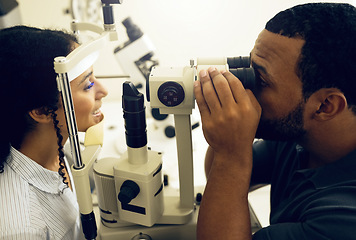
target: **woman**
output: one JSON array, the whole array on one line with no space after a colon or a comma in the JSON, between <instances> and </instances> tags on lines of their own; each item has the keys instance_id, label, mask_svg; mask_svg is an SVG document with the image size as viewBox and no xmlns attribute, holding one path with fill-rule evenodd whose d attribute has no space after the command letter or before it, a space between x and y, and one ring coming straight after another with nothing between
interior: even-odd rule
<instances>
[{"instance_id":1,"label":"woman","mask_svg":"<svg viewBox=\"0 0 356 240\"><path fill-rule=\"evenodd\" d=\"M72 190L68 169L64 159L63 146L68 137L64 113L60 95L57 87L56 76L53 66L53 59L58 56L66 56L79 45L75 36L59 31L41 29L21 26L0 30L0 100L3 104L3 115L1 119L0 164L0 239L74 239L78 238L79 217L75 195ZM103 86L94 78L92 67L71 82L71 87L78 128L81 132L101 121L102 117L100 110L101 100L107 93Z\"/></svg>"}]
</instances>

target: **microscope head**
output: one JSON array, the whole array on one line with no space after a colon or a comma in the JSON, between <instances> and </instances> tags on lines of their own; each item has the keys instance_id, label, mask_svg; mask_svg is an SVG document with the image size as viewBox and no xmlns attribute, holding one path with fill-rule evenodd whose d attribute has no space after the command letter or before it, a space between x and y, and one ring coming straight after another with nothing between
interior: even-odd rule
<instances>
[{"instance_id":1,"label":"microscope head","mask_svg":"<svg viewBox=\"0 0 356 240\"><path fill-rule=\"evenodd\" d=\"M125 74L130 76L130 81L139 89L145 89L146 83L148 81L150 72L153 66L158 65L158 60L153 59L155 48L153 44L150 40L132 20L130 17L129 17L122 21L122 22L126 29L127 35L129 40L119 46L114 50L114 54L121 67Z\"/></svg>"}]
</instances>

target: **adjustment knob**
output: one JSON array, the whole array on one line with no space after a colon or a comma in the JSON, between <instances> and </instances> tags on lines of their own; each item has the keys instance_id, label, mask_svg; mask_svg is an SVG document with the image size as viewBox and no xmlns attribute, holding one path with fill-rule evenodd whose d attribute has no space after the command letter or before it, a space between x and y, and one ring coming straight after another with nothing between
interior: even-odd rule
<instances>
[{"instance_id":1,"label":"adjustment knob","mask_svg":"<svg viewBox=\"0 0 356 240\"><path fill-rule=\"evenodd\" d=\"M171 138L175 137L175 127L170 125L166 127L164 131L166 136L169 138Z\"/></svg>"},{"instance_id":2,"label":"adjustment knob","mask_svg":"<svg viewBox=\"0 0 356 240\"><path fill-rule=\"evenodd\" d=\"M160 121L161 121L165 120L168 116L168 114L161 114L159 110L159 108L152 108L151 110L151 114L154 119Z\"/></svg>"},{"instance_id":3,"label":"adjustment knob","mask_svg":"<svg viewBox=\"0 0 356 240\"><path fill-rule=\"evenodd\" d=\"M140 190L138 184L133 181L129 180L126 180L122 185L120 188L120 193L118 194L118 198L121 203L123 204L127 204L139 194Z\"/></svg>"},{"instance_id":4,"label":"adjustment knob","mask_svg":"<svg viewBox=\"0 0 356 240\"><path fill-rule=\"evenodd\" d=\"M134 236L131 240L152 240L152 239L149 235L141 233L137 234L139 235Z\"/></svg>"},{"instance_id":5,"label":"adjustment knob","mask_svg":"<svg viewBox=\"0 0 356 240\"><path fill-rule=\"evenodd\" d=\"M178 83L176 82L169 81L164 83L159 87L158 92L158 97L161 102L166 106L169 107L173 107L178 105L184 101L185 95L183 87Z\"/></svg>"}]
</instances>

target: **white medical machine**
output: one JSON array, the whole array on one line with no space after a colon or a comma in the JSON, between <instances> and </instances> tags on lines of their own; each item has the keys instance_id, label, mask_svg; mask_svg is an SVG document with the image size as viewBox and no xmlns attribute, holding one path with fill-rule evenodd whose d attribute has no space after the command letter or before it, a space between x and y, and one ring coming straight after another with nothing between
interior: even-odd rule
<instances>
[{"instance_id":1,"label":"white medical machine","mask_svg":"<svg viewBox=\"0 0 356 240\"><path fill-rule=\"evenodd\" d=\"M162 240L195 239L195 229L197 218L198 205L195 204L194 191L192 141L190 116L194 107L193 84L199 70L213 65L220 69L229 70L228 60L231 65L230 71L235 72L244 82L245 86L253 87L254 79L253 70L249 68L231 69L236 60L240 67L242 58L197 59L197 64L192 60L189 66L176 68L172 67L153 67L149 77L149 92L148 97L152 108L158 108L162 114L174 114L178 159L179 181L179 192L174 195L165 195L162 173L162 157L160 152L149 150L147 144L145 106L144 95L138 91L132 82L124 82L123 87L123 94L122 103L125 122L127 151L121 157L97 159L103 142L103 121L87 130L84 142L85 149L81 150L78 138L78 132L69 82L92 66L106 42L117 40L111 4L121 4L120 0L103 0L104 28L91 24L73 22L72 27L75 31L88 30L98 33L99 37L92 41L81 45L67 56L59 56L54 59L54 67L57 74L58 87L62 95L73 160L72 173L78 201L84 235L88 239L116 239L141 240L145 239ZM101 220L98 236L88 173L91 166L93 166ZM260 227L253 213L251 222L254 229Z\"/></svg>"},{"instance_id":2,"label":"white medical machine","mask_svg":"<svg viewBox=\"0 0 356 240\"><path fill-rule=\"evenodd\" d=\"M195 105L193 91L193 85L199 70L214 66L220 69L229 70L228 61L231 66L237 65L241 66L242 62L249 62L249 58L201 58L197 60L197 66L192 60L189 66L181 67L153 67L149 77L149 92L147 97L152 108L157 108L162 114L173 114L176 131L176 140L178 159L179 181L179 194L165 196L162 175L162 166L161 153L147 149L147 143L144 98L143 94L137 91L133 83L125 82L123 86L123 96L122 103L125 121L127 152L119 158L110 157L101 159L95 162L93 167L96 188L98 196L98 203L102 222L99 233L101 239L109 240L114 239L145 239L164 240L195 239L195 231L199 206L195 204L193 173L193 160L192 137L190 116ZM243 79L245 85L252 89L254 82L254 76L253 69L245 68L229 69ZM254 231L260 227L257 219L252 212L251 221Z\"/></svg>"}]
</instances>

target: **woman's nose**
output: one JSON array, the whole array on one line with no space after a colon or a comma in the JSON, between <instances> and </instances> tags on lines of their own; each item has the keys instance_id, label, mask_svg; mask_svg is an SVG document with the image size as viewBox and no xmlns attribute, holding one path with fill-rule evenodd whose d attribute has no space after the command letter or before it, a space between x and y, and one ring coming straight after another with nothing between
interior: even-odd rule
<instances>
[{"instance_id":1,"label":"woman's nose","mask_svg":"<svg viewBox=\"0 0 356 240\"><path fill-rule=\"evenodd\" d=\"M97 94L99 99L100 97L100 99L108 95L108 92L106 88L102 85L100 81L96 80L97 86Z\"/></svg>"}]
</instances>

